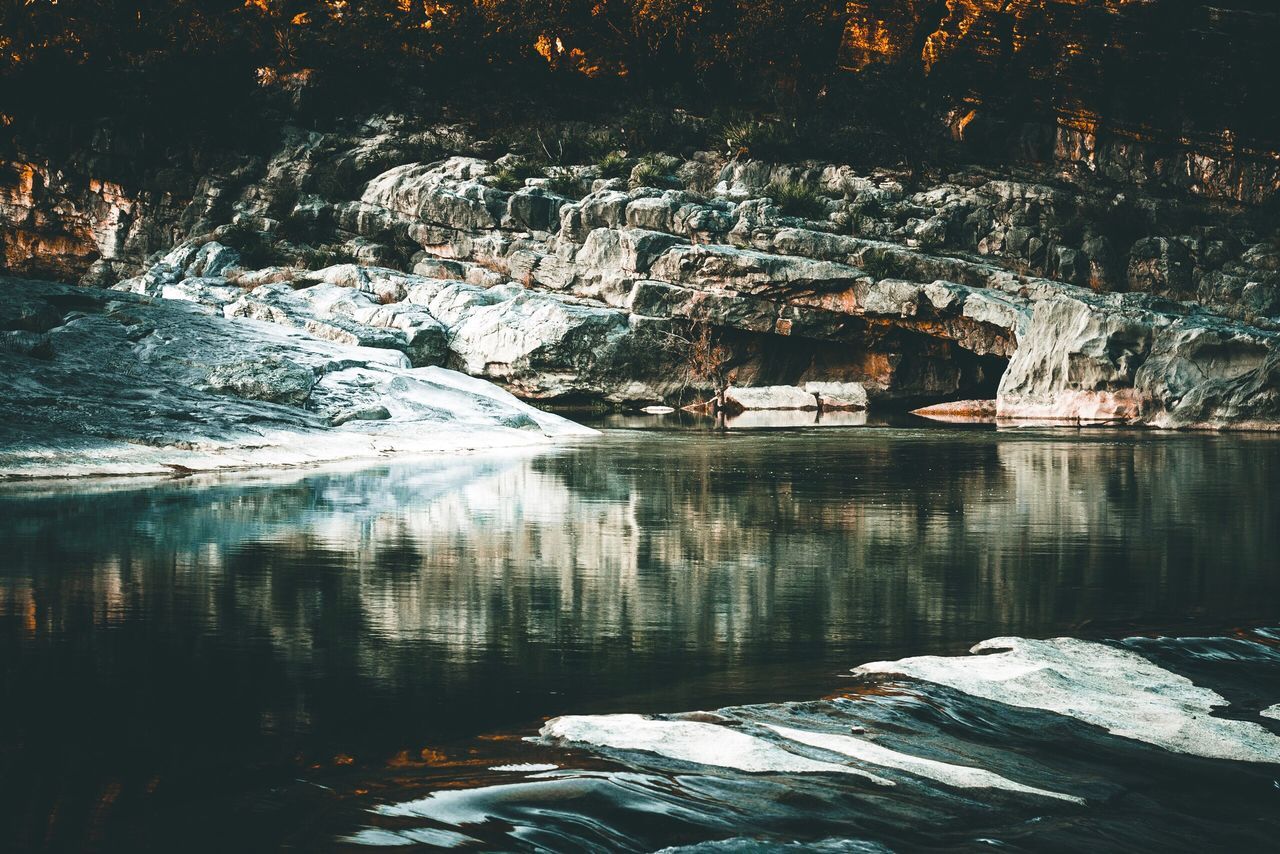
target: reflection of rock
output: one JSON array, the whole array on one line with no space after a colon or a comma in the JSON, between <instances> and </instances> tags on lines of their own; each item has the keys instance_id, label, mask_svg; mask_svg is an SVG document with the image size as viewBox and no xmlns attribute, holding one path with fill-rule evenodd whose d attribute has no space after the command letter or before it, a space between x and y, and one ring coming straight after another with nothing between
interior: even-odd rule
<instances>
[{"instance_id":1,"label":"reflection of rock","mask_svg":"<svg viewBox=\"0 0 1280 854\"><path fill-rule=\"evenodd\" d=\"M0 285L0 322L9 332L36 337L36 345L0 347L0 475L60 475L149 472L311 462L413 452L512 445L589 432L557 416L541 413L488 383L439 368L412 369L402 352L341 344L275 325L211 316L192 303L151 299L124 293L9 280Z\"/></svg>"},{"instance_id":2,"label":"reflection of rock","mask_svg":"<svg viewBox=\"0 0 1280 854\"><path fill-rule=\"evenodd\" d=\"M1060 631L1084 619L1208 610L1223 614L1277 592L1269 558L1280 544L1268 495L1280 461L1273 443L1261 439L1164 442L1064 441L1005 433L971 433L939 440L876 429L777 437L670 434L597 440L548 454L453 456L363 470L202 475L160 485L127 479L82 481L56 486L12 483L0 490L0 541L8 543L6 595L27 597L33 584L42 604L36 620L99 619L110 626L140 618L139 606L159 611L189 606L168 594L170 583L196 596L200 630L237 632L247 619L261 620L275 655L309 660L325 632L331 647L351 650L373 679L431 685L424 661L462 661L566 645L599 662L618 652L688 647L725 664L760 644L775 650L826 644L873 631L877 644L937 645L1003 632ZM127 582L140 604L106 611L79 605ZM37 572L65 554L92 555L93 574ZM1133 531L1201 531L1192 540L1139 537ZM813 417L818 413L761 412L740 416ZM178 575L142 570L176 566L201 570ZM255 572L243 571L246 554L256 555ZM332 575L299 569L328 566Z\"/></svg>"},{"instance_id":3,"label":"reflection of rock","mask_svg":"<svg viewBox=\"0 0 1280 854\"><path fill-rule=\"evenodd\" d=\"M808 410L754 410L726 415L724 422L725 426L733 430L803 428L824 427L844 427L863 426L869 422L865 411L841 411L819 412L814 409Z\"/></svg>"},{"instance_id":4,"label":"reflection of rock","mask_svg":"<svg viewBox=\"0 0 1280 854\"><path fill-rule=\"evenodd\" d=\"M162 483L123 479L0 484L0 540L6 548L0 580L0 640L22 656L5 687L52 714L46 739L26 738L21 754L40 767L58 746L127 754L134 743L100 733L159 732L181 749L192 731L222 734L251 763L268 751L282 757L284 779L296 776L298 751L327 764L334 753L329 733L375 717L386 726L355 728L372 774L384 758L459 734L536 729L535 720L570 710L709 708L760 702L762 678L782 696L805 696L845 667L875 658L960 651L976 637L1010 634L1049 637L1090 626L1181 624L1189 613L1213 624L1270 611L1280 591L1272 560L1280 544L1273 487L1280 463L1275 442L1250 436L1135 443L1117 435L1065 438L1024 432L811 431L780 437L747 433L614 435L543 453L452 455L367 469L204 474ZM93 707L88 731L62 726L64 705L46 692L49 672L88 672L114 692L156 698L154 703ZM168 750L89 766L109 786L121 767L170 768ZM138 667L153 657L158 632L175 667ZM192 685L219 702L192 704L174 685ZM903 720L899 695L884 718L889 730ZM1016 751L1009 778L1033 781ZM789 710L769 723L811 728ZM101 810L97 796L59 808ZM817 797L830 797L830 781L819 780Z\"/></svg>"}]
</instances>

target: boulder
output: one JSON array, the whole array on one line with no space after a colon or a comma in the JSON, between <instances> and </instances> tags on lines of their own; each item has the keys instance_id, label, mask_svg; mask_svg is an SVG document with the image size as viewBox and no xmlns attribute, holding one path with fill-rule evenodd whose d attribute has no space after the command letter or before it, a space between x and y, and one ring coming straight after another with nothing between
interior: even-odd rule
<instances>
[{"instance_id":1,"label":"boulder","mask_svg":"<svg viewBox=\"0 0 1280 854\"><path fill-rule=\"evenodd\" d=\"M612 305L620 306L625 303L633 281L647 273L656 259L677 242L676 238L663 233L632 228L617 229L598 228L591 231L573 258L571 276L575 292L580 295L600 299Z\"/></svg>"},{"instance_id":2,"label":"boulder","mask_svg":"<svg viewBox=\"0 0 1280 854\"><path fill-rule=\"evenodd\" d=\"M743 296L731 291L688 288L655 281L640 281L635 283L626 305L633 313L649 317L686 319L722 327L753 332L769 333L777 331L782 307L780 303L756 297Z\"/></svg>"},{"instance_id":3,"label":"boulder","mask_svg":"<svg viewBox=\"0 0 1280 854\"><path fill-rule=\"evenodd\" d=\"M832 290L849 287L865 275L861 270L842 264L731 247L714 245L674 247L657 259L650 269L650 278L697 287L728 288L744 293L784 295L788 290Z\"/></svg>"},{"instance_id":4,"label":"boulder","mask_svg":"<svg viewBox=\"0 0 1280 854\"><path fill-rule=\"evenodd\" d=\"M502 223L503 228L543 232L549 232L557 230L560 224L560 210L569 200L539 187L525 187L511 194Z\"/></svg>"},{"instance_id":5,"label":"boulder","mask_svg":"<svg viewBox=\"0 0 1280 854\"><path fill-rule=\"evenodd\" d=\"M239 266L241 261L241 256L238 251L217 242L211 242L203 245L196 251L187 265L185 271L186 277L214 277L223 276L233 268Z\"/></svg>"},{"instance_id":6,"label":"boulder","mask_svg":"<svg viewBox=\"0 0 1280 854\"><path fill-rule=\"evenodd\" d=\"M216 365L209 372L203 386L208 391L248 399L298 406L304 406L316 382L316 371L297 363L285 356L273 354L268 357L231 361Z\"/></svg>"},{"instance_id":7,"label":"boulder","mask_svg":"<svg viewBox=\"0 0 1280 854\"><path fill-rule=\"evenodd\" d=\"M374 205L428 224L472 231L496 228L499 222L493 211L505 208L505 194L470 178L478 177L488 165L483 162L462 158L451 158L440 163L426 164L407 164L393 168L371 180L366 186L360 201L367 205ZM459 179L464 174L469 179Z\"/></svg>"},{"instance_id":8,"label":"boulder","mask_svg":"<svg viewBox=\"0 0 1280 854\"><path fill-rule=\"evenodd\" d=\"M766 387L731 387L725 390L723 398L725 411L732 413L736 412L760 410L818 410L818 395L803 388L792 386L768 386Z\"/></svg>"},{"instance_id":9,"label":"boulder","mask_svg":"<svg viewBox=\"0 0 1280 854\"><path fill-rule=\"evenodd\" d=\"M172 284L167 284L160 288L159 296L166 299L184 300L208 306L220 308L241 298L245 291L240 287L228 284L226 279L218 277L216 278L188 278Z\"/></svg>"},{"instance_id":10,"label":"boulder","mask_svg":"<svg viewBox=\"0 0 1280 854\"><path fill-rule=\"evenodd\" d=\"M816 397L822 410L864 410L868 408L868 397L866 389L863 384L855 382L807 382L803 387L805 392Z\"/></svg>"},{"instance_id":11,"label":"boulder","mask_svg":"<svg viewBox=\"0 0 1280 854\"><path fill-rule=\"evenodd\" d=\"M1192 296L1195 290L1192 277L1193 265L1190 251L1184 243L1178 240L1161 237L1148 237L1135 242L1131 248L1127 274L1129 290L1182 298Z\"/></svg>"},{"instance_id":12,"label":"boulder","mask_svg":"<svg viewBox=\"0 0 1280 854\"><path fill-rule=\"evenodd\" d=\"M1174 304L1134 295L1089 299L1064 295L1037 303L1030 322L1001 381L997 401L997 415L1005 419L1137 424L1161 427L1223 428L1231 426L1274 429L1280 425L1280 335Z\"/></svg>"},{"instance_id":13,"label":"boulder","mask_svg":"<svg viewBox=\"0 0 1280 854\"><path fill-rule=\"evenodd\" d=\"M306 330L311 335L340 344L387 349L408 354L409 339L402 331L371 326L355 320L351 315L364 309L373 309L377 304L368 294L328 284L319 284L296 291L288 284L264 285L224 307L223 312L227 318L247 318Z\"/></svg>"},{"instance_id":14,"label":"boulder","mask_svg":"<svg viewBox=\"0 0 1280 854\"><path fill-rule=\"evenodd\" d=\"M625 313L603 306L567 301L536 294L520 293L503 300L468 311L451 328L451 349L461 369L469 375L497 381L528 399L551 399L576 396L606 396L616 378L612 358L621 341L631 333Z\"/></svg>"}]
</instances>

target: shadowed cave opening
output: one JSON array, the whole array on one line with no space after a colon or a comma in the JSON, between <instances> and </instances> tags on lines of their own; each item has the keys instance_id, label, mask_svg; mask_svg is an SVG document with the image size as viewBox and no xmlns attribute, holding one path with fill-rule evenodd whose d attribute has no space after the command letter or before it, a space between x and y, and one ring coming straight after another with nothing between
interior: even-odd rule
<instances>
[{"instance_id":1,"label":"shadowed cave opening","mask_svg":"<svg viewBox=\"0 0 1280 854\"><path fill-rule=\"evenodd\" d=\"M726 373L732 386L801 386L809 382L858 382L864 385L876 411L900 412L928 405L959 400L993 400L1010 359L999 355L974 353L952 341L897 327L875 330L853 324L843 340L827 340L720 329L716 341L730 353ZM680 402L711 390L704 382L693 380Z\"/></svg>"}]
</instances>

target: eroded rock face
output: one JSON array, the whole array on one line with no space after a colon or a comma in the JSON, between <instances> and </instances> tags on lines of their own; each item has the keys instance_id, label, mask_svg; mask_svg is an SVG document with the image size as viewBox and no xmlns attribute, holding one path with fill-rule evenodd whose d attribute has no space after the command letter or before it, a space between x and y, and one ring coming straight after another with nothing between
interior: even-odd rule
<instances>
[{"instance_id":1,"label":"eroded rock face","mask_svg":"<svg viewBox=\"0 0 1280 854\"><path fill-rule=\"evenodd\" d=\"M1265 420L1266 359L1221 387L1192 365L1194 344L1154 335L1184 318L1209 316L1181 304L1195 302L1225 316L1211 322L1263 340L1280 325L1280 258L1264 212L1216 208L1088 182L1071 184L1041 175L963 170L910 193L903 177L886 171L859 175L847 166L727 160L705 151L686 163L671 157L664 187L634 187L598 176L593 166L570 167L585 196L567 199L536 177L511 191L497 180L497 163L472 157L414 158L422 133L385 119L349 136L289 132L279 152L228 181L212 174L180 219L196 232L114 287L123 291L198 304L227 318L265 321L340 345L380 349L417 367L444 366L495 382L526 400L683 404L715 395L720 375L741 387L857 386L875 407L999 397L1005 414L1173 425ZM770 195L778 181L809 187L819 196L807 219L789 215ZM37 352L40 333L15 329L4 340L9 350ZM673 187L677 175L696 175L701 192ZM286 364L278 378L286 396L298 393ZM232 370L226 388L249 388ZM376 402L351 411L378 413Z\"/></svg>"},{"instance_id":2,"label":"eroded rock face","mask_svg":"<svg viewBox=\"0 0 1280 854\"><path fill-rule=\"evenodd\" d=\"M75 281L85 277L97 284L110 284L150 254L171 245L175 237L169 225L180 216L185 203L162 192L129 189L117 183L77 170L64 171L50 162L0 161L0 270Z\"/></svg>"},{"instance_id":3,"label":"eroded rock face","mask_svg":"<svg viewBox=\"0 0 1280 854\"><path fill-rule=\"evenodd\" d=\"M1001 418L1204 428L1241 427L1280 428L1280 335L1149 298L1116 296L1104 299L1066 295L1040 302L1000 384L996 415Z\"/></svg>"},{"instance_id":4,"label":"eroded rock face","mask_svg":"<svg viewBox=\"0 0 1280 854\"><path fill-rule=\"evenodd\" d=\"M245 319L226 319L195 303L29 281L0 279L0 341L23 346L0 346L0 477L140 473L306 463L471 448L504 447L593 432L527 405L489 383L436 367L413 369L403 352L332 343L296 329Z\"/></svg>"}]
</instances>

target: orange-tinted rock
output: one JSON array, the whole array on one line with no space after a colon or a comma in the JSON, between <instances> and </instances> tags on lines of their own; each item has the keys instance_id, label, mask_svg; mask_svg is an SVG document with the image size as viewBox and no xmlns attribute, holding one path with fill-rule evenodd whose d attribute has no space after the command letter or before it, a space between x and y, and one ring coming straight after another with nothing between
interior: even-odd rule
<instances>
[{"instance_id":1,"label":"orange-tinted rock","mask_svg":"<svg viewBox=\"0 0 1280 854\"><path fill-rule=\"evenodd\" d=\"M1280 12L1241 0L1214 3L1155 0L853 0L847 4L841 65L855 71L876 63L903 63L928 75L930 91L950 98L952 135L978 145L986 156L999 149L1070 163L1113 179L1172 186L1205 196L1257 203L1280 193L1280 117L1272 107L1274 81L1280 78L1280 53L1273 48Z\"/></svg>"},{"instance_id":2,"label":"orange-tinted rock","mask_svg":"<svg viewBox=\"0 0 1280 854\"><path fill-rule=\"evenodd\" d=\"M912 414L936 420L959 423L982 423L995 421L997 405L995 400L963 400L937 404L913 410Z\"/></svg>"}]
</instances>

